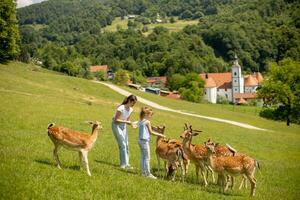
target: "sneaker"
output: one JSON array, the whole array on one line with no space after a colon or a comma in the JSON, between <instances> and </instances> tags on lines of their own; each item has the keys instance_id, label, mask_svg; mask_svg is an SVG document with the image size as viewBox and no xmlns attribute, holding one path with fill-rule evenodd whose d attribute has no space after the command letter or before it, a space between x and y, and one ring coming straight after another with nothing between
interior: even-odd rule
<instances>
[{"instance_id":1,"label":"sneaker","mask_svg":"<svg viewBox=\"0 0 300 200\"><path fill-rule=\"evenodd\" d=\"M133 170L134 168L132 166L128 165L124 167L126 168L125 169L129 170Z\"/></svg>"},{"instance_id":2,"label":"sneaker","mask_svg":"<svg viewBox=\"0 0 300 200\"><path fill-rule=\"evenodd\" d=\"M155 175L150 174L146 176L147 178L156 179L158 178L154 176Z\"/></svg>"},{"instance_id":3,"label":"sneaker","mask_svg":"<svg viewBox=\"0 0 300 200\"><path fill-rule=\"evenodd\" d=\"M122 169L126 169L126 165L121 165L120 168Z\"/></svg>"}]
</instances>

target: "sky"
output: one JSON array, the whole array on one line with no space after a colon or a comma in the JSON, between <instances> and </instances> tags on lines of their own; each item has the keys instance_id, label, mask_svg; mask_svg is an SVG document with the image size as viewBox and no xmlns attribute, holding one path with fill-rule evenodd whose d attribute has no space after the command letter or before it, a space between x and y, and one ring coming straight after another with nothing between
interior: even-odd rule
<instances>
[{"instance_id":1,"label":"sky","mask_svg":"<svg viewBox=\"0 0 300 200\"><path fill-rule=\"evenodd\" d=\"M36 3L38 3L46 0L17 0L17 8L18 8L30 5Z\"/></svg>"}]
</instances>

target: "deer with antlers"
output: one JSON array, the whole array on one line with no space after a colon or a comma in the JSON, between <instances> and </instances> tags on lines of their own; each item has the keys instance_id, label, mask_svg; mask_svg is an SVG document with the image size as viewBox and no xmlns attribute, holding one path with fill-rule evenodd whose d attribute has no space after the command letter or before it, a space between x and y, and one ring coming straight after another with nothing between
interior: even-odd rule
<instances>
[{"instance_id":1,"label":"deer with antlers","mask_svg":"<svg viewBox=\"0 0 300 200\"><path fill-rule=\"evenodd\" d=\"M196 170L196 174L197 182L199 182L199 171L201 168L201 174L203 178L204 182L205 187L206 186L208 185L207 178L205 175L205 170L207 169L211 173L213 178L213 182L215 181L212 169L208 167L206 167L205 162L207 158L207 152L206 148L202 145L195 145L191 144L193 136L198 135L198 134L203 131L197 130L193 130L191 125L189 128L187 124L185 124L184 131L180 137L183 139L182 143L184 152L187 155L191 162L195 164Z\"/></svg>"},{"instance_id":2,"label":"deer with antlers","mask_svg":"<svg viewBox=\"0 0 300 200\"><path fill-rule=\"evenodd\" d=\"M188 167L189 161L185 154L184 153L182 147L181 142L173 139L172 140L163 138L158 136L156 142L156 151L155 149L158 165L158 172L160 175L160 159L162 159L165 161L165 165L167 172L167 176L173 176L172 179L173 181L175 177L175 173L172 172L180 166L181 170L182 181L184 181L185 177ZM160 127L158 126L152 126L153 130L159 133L164 134L165 130L165 126Z\"/></svg>"},{"instance_id":3,"label":"deer with antlers","mask_svg":"<svg viewBox=\"0 0 300 200\"><path fill-rule=\"evenodd\" d=\"M61 147L64 147L71 150L78 151L79 153L80 167L82 163L82 159L84 160L86 167L87 173L90 177L91 175L88 162L88 152L90 151L94 144L97 139L98 134L98 130L102 128L101 123L96 121L96 122L89 121L88 123L92 125L92 131L91 135L86 134L81 132L75 131L71 129L56 125L52 123L48 125L48 135L54 145L53 156L55 161L58 168L61 169L61 163L58 156L58 152Z\"/></svg>"},{"instance_id":4,"label":"deer with antlers","mask_svg":"<svg viewBox=\"0 0 300 200\"><path fill-rule=\"evenodd\" d=\"M232 176L241 175L245 175L248 179L250 181L251 187L251 191L250 196L255 196L256 184L256 180L254 176L255 170L257 166L259 169L259 163L254 159L246 155L242 154L237 155L233 156L222 157L222 156L218 157L214 156L215 152L215 147L216 147L215 143L211 142L205 142L205 147L207 148L208 154L208 158L210 167L221 177L221 189L223 193L227 190L230 181L226 181L228 175Z\"/></svg>"}]
</instances>

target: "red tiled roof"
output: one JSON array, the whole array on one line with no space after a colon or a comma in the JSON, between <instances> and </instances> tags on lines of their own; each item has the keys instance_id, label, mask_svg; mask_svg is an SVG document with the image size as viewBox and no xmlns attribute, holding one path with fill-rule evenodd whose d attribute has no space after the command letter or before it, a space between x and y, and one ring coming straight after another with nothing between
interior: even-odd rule
<instances>
[{"instance_id":1,"label":"red tiled roof","mask_svg":"<svg viewBox=\"0 0 300 200\"><path fill-rule=\"evenodd\" d=\"M206 74L204 73L200 74L200 78L201 78L206 81L207 80L210 78L212 78L216 84L217 88L231 88L232 77L231 72L227 72L225 73L208 73L207 76L208 74L208 79L204 78L206 77Z\"/></svg>"},{"instance_id":2,"label":"red tiled roof","mask_svg":"<svg viewBox=\"0 0 300 200\"><path fill-rule=\"evenodd\" d=\"M260 72L257 72L256 75L256 79L257 79L259 84L261 84L263 81L263 77Z\"/></svg>"},{"instance_id":3,"label":"red tiled roof","mask_svg":"<svg viewBox=\"0 0 300 200\"><path fill-rule=\"evenodd\" d=\"M237 102L237 104L247 104L247 102L244 98L240 98Z\"/></svg>"},{"instance_id":4,"label":"red tiled roof","mask_svg":"<svg viewBox=\"0 0 300 200\"><path fill-rule=\"evenodd\" d=\"M109 69L108 65L102 65L100 66L92 66L91 65L90 70L92 73L100 71L105 71L105 72L109 70Z\"/></svg>"},{"instance_id":5,"label":"red tiled roof","mask_svg":"<svg viewBox=\"0 0 300 200\"><path fill-rule=\"evenodd\" d=\"M160 81L161 82L165 84L166 84L167 80L167 77L166 76L163 76L159 77L148 77L147 79L147 83L152 83Z\"/></svg>"},{"instance_id":6,"label":"red tiled roof","mask_svg":"<svg viewBox=\"0 0 300 200\"><path fill-rule=\"evenodd\" d=\"M213 78L209 77L207 78L209 79L205 79L205 88L212 88L217 86L217 85Z\"/></svg>"},{"instance_id":7,"label":"red tiled roof","mask_svg":"<svg viewBox=\"0 0 300 200\"><path fill-rule=\"evenodd\" d=\"M240 98L247 99L251 99L256 98L257 94L256 96L256 93L235 93L234 96L235 99L242 99Z\"/></svg>"},{"instance_id":8,"label":"red tiled roof","mask_svg":"<svg viewBox=\"0 0 300 200\"><path fill-rule=\"evenodd\" d=\"M258 81L254 75L247 75L247 77L246 75L244 79L245 83L245 86L257 86L258 85Z\"/></svg>"}]
</instances>

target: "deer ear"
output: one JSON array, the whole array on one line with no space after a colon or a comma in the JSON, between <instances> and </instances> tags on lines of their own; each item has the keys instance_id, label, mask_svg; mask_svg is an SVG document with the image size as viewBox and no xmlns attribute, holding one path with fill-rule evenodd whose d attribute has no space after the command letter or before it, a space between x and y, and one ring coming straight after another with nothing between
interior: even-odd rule
<instances>
[{"instance_id":1,"label":"deer ear","mask_svg":"<svg viewBox=\"0 0 300 200\"><path fill-rule=\"evenodd\" d=\"M219 143L217 143L216 142L215 147L219 146Z\"/></svg>"},{"instance_id":2,"label":"deer ear","mask_svg":"<svg viewBox=\"0 0 300 200\"><path fill-rule=\"evenodd\" d=\"M94 124L94 122L92 121L84 121L89 124Z\"/></svg>"},{"instance_id":3,"label":"deer ear","mask_svg":"<svg viewBox=\"0 0 300 200\"><path fill-rule=\"evenodd\" d=\"M200 134L198 133L193 133L192 136L196 136Z\"/></svg>"}]
</instances>

